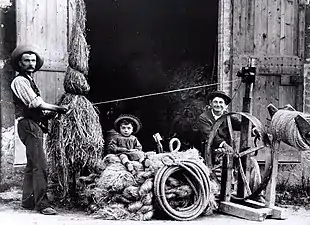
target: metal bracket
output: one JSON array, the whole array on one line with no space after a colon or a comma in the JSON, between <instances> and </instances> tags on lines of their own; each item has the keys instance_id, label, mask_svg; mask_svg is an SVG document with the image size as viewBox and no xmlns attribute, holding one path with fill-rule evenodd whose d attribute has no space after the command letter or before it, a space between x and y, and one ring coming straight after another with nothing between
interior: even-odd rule
<instances>
[{"instance_id":1,"label":"metal bracket","mask_svg":"<svg viewBox=\"0 0 310 225\"><path fill-rule=\"evenodd\" d=\"M287 75L281 75L280 84L282 86L296 86L302 84L303 84L303 77L298 75L291 76Z\"/></svg>"}]
</instances>

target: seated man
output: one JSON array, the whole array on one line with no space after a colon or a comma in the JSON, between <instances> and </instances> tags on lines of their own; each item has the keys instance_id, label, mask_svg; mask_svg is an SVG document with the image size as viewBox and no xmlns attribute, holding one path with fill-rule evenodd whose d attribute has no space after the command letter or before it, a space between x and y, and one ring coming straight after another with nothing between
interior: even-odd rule
<instances>
[{"instance_id":1,"label":"seated man","mask_svg":"<svg viewBox=\"0 0 310 225\"><path fill-rule=\"evenodd\" d=\"M199 116L200 129L201 135L201 141L205 143L205 147L207 146L207 142L209 138L213 125L217 119L227 112L227 108L229 103L231 102L231 98L221 91L216 91L208 95L206 100L209 104L206 108L204 112ZM219 154L225 152L233 152L231 140L227 123L227 121L224 121L218 130L217 134L214 138L211 147L211 151L212 161L213 165L219 163ZM252 191L256 189L261 182L261 178L258 164L256 160L252 157L250 157L251 176L249 185ZM236 117L231 117L232 128L235 130L240 130L241 125L241 121ZM258 196L257 201L264 202L264 198L262 196Z\"/></svg>"}]
</instances>

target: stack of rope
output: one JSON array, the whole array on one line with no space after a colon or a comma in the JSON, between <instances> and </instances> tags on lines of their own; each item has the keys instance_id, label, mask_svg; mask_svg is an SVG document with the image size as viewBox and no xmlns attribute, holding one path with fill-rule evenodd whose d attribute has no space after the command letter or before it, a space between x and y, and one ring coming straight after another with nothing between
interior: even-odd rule
<instances>
[{"instance_id":1,"label":"stack of rope","mask_svg":"<svg viewBox=\"0 0 310 225\"><path fill-rule=\"evenodd\" d=\"M89 199L90 209L93 213L93 217L102 219L123 220L136 220L143 221L152 219L155 212L159 214L164 210L171 217L178 220L190 220L195 218L203 213L214 209L215 202L211 190L209 178L209 171L198 156L198 152L188 151L191 153L181 152L156 154L154 153L138 154L134 157L124 154L119 155L109 154L103 160L100 166L102 172L99 178L89 185L85 194ZM174 160L177 164L171 164L167 163L167 156Z\"/></svg>"},{"instance_id":2,"label":"stack of rope","mask_svg":"<svg viewBox=\"0 0 310 225\"><path fill-rule=\"evenodd\" d=\"M305 114L301 112L296 111L284 110L280 109L282 110L279 110L274 114L272 118L270 127L270 131L269 131L272 136L274 141L282 141L287 144L291 146L295 147L301 150L309 150L310 148L310 147L303 138L300 133L294 119L295 118L299 115L303 117L307 120L309 121L310 120L310 116L309 114Z\"/></svg>"},{"instance_id":3,"label":"stack of rope","mask_svg":"<svg viewBox=\"0 0 310 225\"><path fill-rule=\"evenodd\" d=\"M89 92L90 88L86 78L88 71L89 45L88 47L85 36L86 7L83 0L75 0L72 4L75 4L75 19L72 28L71 39L69 45L69 65L64 80L64 88L65 92L60 99L58 104L63 105L67 105L69 109L68 113L58 117L52 121L50 134L48 138L48 153L51 166L51 178L58 186L55 192L62 199L70 198L75 192L75 188L76 178L85 167L91 167L96 161L102 157L104 143L101 126L98 114L91 102L84 96Z\"/></svg>"},{"instance_id":4,"label":"stack of rope","mask_svg":"<svg viewBox=\"0 0 310 225\"><path fill-rule=\"evenodd\" d=\"M93 215L96 218L116 220L136 220L141 221L150 220L153 216L154 212L153 201L153 190L154 170L145 167L142 162L145 154L141 154L133 160L129 160L127 154L116 155L110 154L105 157L101 166L102 172L99 179L95 183L95 188L89 190L88 194L96 205L96 210Z\"/></svg>"}]
</instances>

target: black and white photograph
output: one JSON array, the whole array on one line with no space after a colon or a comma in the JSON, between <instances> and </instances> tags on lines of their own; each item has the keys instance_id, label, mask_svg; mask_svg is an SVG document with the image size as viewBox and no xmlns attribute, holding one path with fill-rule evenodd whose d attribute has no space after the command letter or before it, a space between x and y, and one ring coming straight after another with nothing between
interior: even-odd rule
<instances>
[{"instance_id":1,"label":"black and white photograph","mask_svg":"<svg viewBox=\"0 0 310 225\"><path fill-rule=\"evenodd\" d=\"M191 225L241 225L251 224L274 225L310 225L310 0L0 0L0 182L0 224L47 225L84 225L110 224L114 225L163 224L172 225L186 222Z\"/></svg>"}]
</instances>

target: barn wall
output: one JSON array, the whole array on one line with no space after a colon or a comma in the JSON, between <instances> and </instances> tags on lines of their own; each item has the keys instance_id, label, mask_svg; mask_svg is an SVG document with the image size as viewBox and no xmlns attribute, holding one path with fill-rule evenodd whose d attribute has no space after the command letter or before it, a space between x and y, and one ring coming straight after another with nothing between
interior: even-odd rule
<instances>
[{"instance_id":1,"label":"barn wall","mask_svg":"<svg viewBox=\"0 0 310 225\"><path fill-rule=\"evenodd\" d=\"M259 95L254 96L254 104L260 104L259 109L254 112L254 115L261 120L264 124L268 124L266 113L261 109L266 108L267 104L271 102L275 103L279 107L291 102L295 102L295 107L301 111L304 105L304 111L310 113L310 38L309 32L310 22L310 15L309 6L307 6L306 17L306 21L303 20L304 14L304 1L295 1L293 6L292 1L280 0L273 1L267 0L260 1L256 0L236 1L232 5L231 1L220 0L219 31L219 55L218 72L219 80L233 80L238 69L246 64L235 66L235 70L231 71L233 68L233 58L239 55L251 56L256 55L294 55L300 57L304 65L304 69L301 73L305 79L304 85L299 85L296 89L297 94L304 93L303 97L295 94L294 86L285 86L279 87L279 93L276 93L279 97L275 98L275 91L278 87L280 76L271 76L259 77L260 81L255 84L255 90ZM282 163L280 164L278 182L290 185L299 185L309 178L310 164L310 158L309 153L300 153L295 149L290 148L285 154L281 154ZM236 97L235 104L231 107L236 111L241 110L243 92L242 89ZM219 88L230 94L237 90L238 82L228 87L220 86ZM266 89L266 84L274 84L275 87ZM297 11L293 12L291 8L296 6L298 4ZM227 56L228 52L227 49L231 49L231 57ZM233 11L233 17L226 14ZM296 20L300 23L295 26ZM306 31L306 37L303 35ZM226 53L223 51L226 47Z\"/></svg>"},{"instance_id":2,"label":"barn wall","mask_svg":"<svg viewBox=\"0 0 310 225\"><path fill-rule=\"evenodd\" d=\"M301 152L300 163L292 164L285 164L279 165L279 170L278 183L284 184L288 186L305 185L309 185L310 179L310 173L309 175L310 167L310 152ZM303 72L304 76L304 83L303 88L304 92L303 103L303 111L310 114L310 6L307 4L305 14L305 23L301 26L305 26L304 32L305 32L304 36L304 40L300 46L300 50L304 56L303 58L304 66Z\"/></svg>"},{"instance_id":3,"label":"barn wall","mask_svg":"<svg viewBox=\"0 0 310 225\"><path fill-rule=\"evenodd\" d=\"M1 158L1 163L0 167L1 177L0 184L6 186L11 183L16 184L21 184L21 178L23 167L15 168L14 161L15 155L25 154L23 146L17 145L15 141L18 136L16 128L14 127L15 117L14 107L10 87L10 83L15 74L10 65L10 54L17 45L24 44L29 44L37 46L41 55L43 56L45 62L41 70L35 73L35 79L44 100L49 103L56 103L59 98L63 93L63 80L67 65L67 57L68 59L67 46L68 12L67 1L59 0L42 0L38 1L34 0L14 0L8 1L8 5L4 5L1 11L1 45L4 49L1 53L1 119L2 135Z\"/></svg>"}]
</instances>

